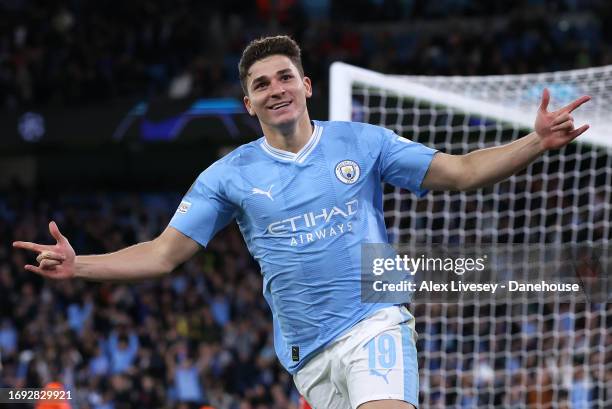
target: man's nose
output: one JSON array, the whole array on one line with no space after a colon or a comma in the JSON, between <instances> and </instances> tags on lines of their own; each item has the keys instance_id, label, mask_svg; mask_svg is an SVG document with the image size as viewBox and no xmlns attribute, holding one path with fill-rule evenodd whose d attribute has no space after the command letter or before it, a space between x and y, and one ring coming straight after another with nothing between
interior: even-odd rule
<instances>
[{"instance_id":1,"label":"man's nose","mask_svg":"<svg viewBox=\"0 0 612 409\"><path fill-rule=\"evenodd\" d=\"M285 91L283 84L278 81L272 81L271 84L271 92L273 95L280 94L284 93Z\"/></svg>"}]
</instances>

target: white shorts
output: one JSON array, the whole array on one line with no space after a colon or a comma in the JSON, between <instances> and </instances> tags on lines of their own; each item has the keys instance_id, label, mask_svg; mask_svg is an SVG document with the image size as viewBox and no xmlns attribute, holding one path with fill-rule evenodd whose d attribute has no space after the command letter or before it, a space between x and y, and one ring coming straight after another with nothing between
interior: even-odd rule
<instances>
[{"instance_id":1,"label":"white shorts","mask_svg":"<svg viewBox=\"0 0 612 409\"><path fill-rule=\"evenodd\" d=\"M355 409L360 405L369 401L389 399L405 401L417 407L418 403L418 367L415 341L417 336L414 327L414 318L406 307L394 306L379 310L371 316L361 321L319 353L294 375L294 381L298 390L314 409Z\"/></svg>"}]
</instances>

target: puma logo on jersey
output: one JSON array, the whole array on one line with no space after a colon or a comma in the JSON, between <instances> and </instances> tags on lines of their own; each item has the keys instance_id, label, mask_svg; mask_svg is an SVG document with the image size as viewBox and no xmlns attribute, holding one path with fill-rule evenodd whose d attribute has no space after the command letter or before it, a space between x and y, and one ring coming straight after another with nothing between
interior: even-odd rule
<instances>
[{"instance_id":1,"label":"puma logo on jersey","mask_svg":"<svg viewBox=\"0 0 612 409\"><path fill-rule=\"evenodd\" d=\"M263 190L255 187L253 188L252 189L252 194L260 194L266 196L272 201L274 201L274 200L271 194L271 190L274 185L270 185L269 189L266 191Z\"/></svg>"},{"instance_id":2,"label":"puma logo on jersey","mask_svg":"<svg viewBox=\"0 0 612 409\"><path fill-rule=\"evenodd\" d=\"M370 369L370 375L372 375L379 376L383 378L388 385L389 383L387 376L390 373L391 369L387 369L386 373L384 373L384 374L379 371L375 369Z\"/></svg>"}]
</instances>

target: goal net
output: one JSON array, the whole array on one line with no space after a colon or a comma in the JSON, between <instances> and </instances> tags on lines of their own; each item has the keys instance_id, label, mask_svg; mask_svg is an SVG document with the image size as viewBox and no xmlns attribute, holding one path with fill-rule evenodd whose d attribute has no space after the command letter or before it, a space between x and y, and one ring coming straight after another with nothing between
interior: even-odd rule
<instances>
[{"instance_id":1,"label":"goal net","mask_svg":"<svg viewBox=\"0 0 612 409\"><path fill-rule=\"evenodd\" d=\"M560 150L548 152L522 172L494 186L470 192L433 192L420 200L405 190L384 186L385 217L391 242L483 246L522 246L539 249L597 249L593 256L599 275L598 285L610 285L606 279L609 251L606 247L611 239L612 167L612 66L555 73L474 77L391 76L335 62L331 68L330 119L366 122L384 126L407 138L452 154L459 154L512 141L530 132L544 86L551 91L550 110L557 109L585 93L594 99L574 112L576 126L590 123L591 129L577 141ZM420 378L420 403L422 408L599 408L612 407L612 303L605 295L592 299L562 295L501 296L485 295L469 303L414 303L410 306L417 321Z\"/></svg>"}]
</instances>

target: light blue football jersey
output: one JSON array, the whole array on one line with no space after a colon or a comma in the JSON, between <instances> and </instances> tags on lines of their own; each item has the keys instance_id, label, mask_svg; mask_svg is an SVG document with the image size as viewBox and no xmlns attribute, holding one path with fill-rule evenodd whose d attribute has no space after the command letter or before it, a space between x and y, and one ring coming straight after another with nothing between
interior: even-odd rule
<instances>
[{"instance_id":1,"label":"light blue football jersey","mask_svg":"<svg viewBox=\"0 0 612 409\"><path fill-rule=\"evenodd\" d=\"M360 271L361 243L388 243L387 234L383 216L382 181L408 189L420 196L426 193L421 184L436 151L401 137L384 128L363 123L314 121L314 131L307 144L296 154L272 148L263 137L236 149L201 173L179 206L170 225L204 246L235 217L249 250L260 266L263 279L263 292L273 314L275 349L280 361L290 373L295 373L311 356L361 320L389 304L361 303Z\"/></svg>"}]
</instances>

